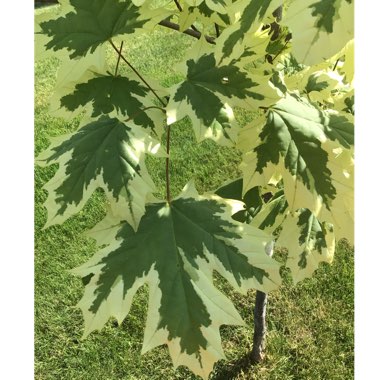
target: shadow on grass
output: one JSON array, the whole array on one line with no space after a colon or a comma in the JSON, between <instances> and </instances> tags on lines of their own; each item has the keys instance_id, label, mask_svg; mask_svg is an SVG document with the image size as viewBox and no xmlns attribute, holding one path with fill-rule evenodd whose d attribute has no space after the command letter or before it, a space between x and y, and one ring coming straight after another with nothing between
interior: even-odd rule
<instances>
[{"instance_id":1,"label":"shadow on grass","mask_svg":"<svg viewBox=\"0 0 380 380\"><path fill-rule=\"evenodd\" d=\"M242 372L246 372L261 364L254 362L252 356L252 352L247 352L245 355L235 360L227 362L223 362L223 364L220 364L216 369L216 373L211 380L232 380L236 378L236 376Z\"/></svg>"}]
</instances>

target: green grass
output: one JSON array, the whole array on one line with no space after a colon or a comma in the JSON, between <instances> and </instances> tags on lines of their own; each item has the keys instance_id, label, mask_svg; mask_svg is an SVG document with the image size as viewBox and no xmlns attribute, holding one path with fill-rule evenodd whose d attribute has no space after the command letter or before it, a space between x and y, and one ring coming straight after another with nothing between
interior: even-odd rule
<instances>
[{"instance_id":1,"label":"green grass","mask_svg":"<svg viewBox=\"0 0 380 380\"><path fill-rule=\"evenodd\" d=\"M83 325L81 313L75 306L84 291L81 280L71 275L68 271L86 261L96 250L94 242L81 235L105 216L102 192L96 193L80 213L63 224L42 230L47 216L43 204L47 196L42 187L53 175L57 167L36 168L35 177L35 359L35 379L90 380L147 380L196 379L186 368L173 369L166 347L160 347L140 357L146 308L146 289L139 290L130 314L119 328L111 320L102 331L93 333L86 340L81 340ZM313 278L294 286L287 280L282 288L271 294L268 309L268 324L267 355L261 365L250 366L245 356L251 348L254 298L254 291L245 296L237 294L221 279L216 279L217 285L230 296L247 324L245 328L225 326L221 330L227 360L218 363L211 379L310 380L353 379L353 313L353 250L344 242L340 242L333 265L321 265ZM171 161L172 194L177 195L190 178L194 178L198 191L202 192L214 189L228 179L238 175L239 154L232 149L220 147L209 140L197 145L189 121L183 120L172 128ZM127 46L128 56L141 71L158 80L166 87L179 80L172 66L183 57L185 47L193 42L190 37L164 31L155 31L152 36L138 38ZM58 60L48 59L36 64L35 99L35 150L37 154L49 145L49 137L73 131L80 121L68 122L48 116L48 99L54 87ZM165 161L161 159L148 158L148 166L162 196L164 192Z\"/></svg>"}]
</instances>

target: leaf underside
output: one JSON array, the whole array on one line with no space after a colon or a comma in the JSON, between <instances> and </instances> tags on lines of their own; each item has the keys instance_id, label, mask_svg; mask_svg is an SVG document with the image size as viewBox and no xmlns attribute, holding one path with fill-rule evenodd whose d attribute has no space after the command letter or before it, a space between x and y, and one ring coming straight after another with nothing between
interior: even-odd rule
<instances>
[{"instance_id":1,"label":"leaf underside","mask_svg":"<svg viewBox=\"0 0 380 380\"><path fill-rule=\"evenodd\" d=\"M263 125L251 127L247 125L246 132L242 134L241 143L247 144L246 139L251 136L252 146L243 158L244 186L245 191L257 184L267 185L261 181L276 172L283 177L285 184L285 194L291 209L308 208L313 211L321 201L328 207L337 196L337 191L333 182L334 174L329 166L329 154L325 147L326 143L334 144L350 149L354 142L353 124L344 117L323 112L310 103L303 99L288 95L269 110Z\"/></svg>"}]
</instances>

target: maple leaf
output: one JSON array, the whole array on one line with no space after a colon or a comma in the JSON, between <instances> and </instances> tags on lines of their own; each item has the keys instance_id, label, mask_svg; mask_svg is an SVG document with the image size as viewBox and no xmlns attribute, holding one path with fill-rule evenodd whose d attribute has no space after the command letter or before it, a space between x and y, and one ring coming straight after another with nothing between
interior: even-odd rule
<instances>
[{"instance_id":1,"label":"maple leaf","mask_svg":"<svg viewBox=\"0 0 380 380\"><path fill-rule=\"evenodd\" d=\"M354 32L354 2L351 0L295 0L290 5L284 17L283 23L289 27L292 33L292 41L293 53L298 61L307 65L312 65L324 61L332 56L345 46L346 43L353 38Z\"/></svg>"},{"instance_id":2,"label":"maple leaf","mask_svg":"<svg viewBox=\"0 0 380 380\"><path fill-rule=\"evenodd\" d=\"M139 287L147 282L150 290L148 312L142 352L167 343L175 367L182 364L188 367L206 380L216 361L224 357L219 331L221 324L243 324L241 317L227 297L214 287L212 274L214 270L226 278L237 290L244 292L252 288L268 292L278 287L281 280L279 273L279 264L265 253L265 248L272 238L261 230L236 222L229 215L242 203L214 196L199 196L191 183L181 195L170 203L161 201L147 205L145 213L136 232L126 223L115 225L105 222L106 233L102 226L94 228L98 244L109 244L86 263L73 272L83 277L93 275L79 304L83 312L85 320L85 336L95 329L101 329L111 316L116 317L120 324L127 315L134 296ZM99 229L104 231L99 236Z\"/></svg>"},{"instance_id":3,"label":"maple leaf","mask_svg":"<svg viewBox=\"0 0 380 380\"><path fill-rule=\"evenodd\" d=\"M255 78L243 69L235 65L218 65L211 49L202 41L194 46L183 70L186 76L185 80L172 87L170 100L167 107L168 123L171 124L186 116L190 116L197 139L201 140L208 136L219 142L226 144L226 139L235 144L236 127L233 123L234 119L232 108L238 106L243 108L252 109L260 104L271 104L278 99L277 93L270 84L268 78L263 76ZM228 118L224 124L220 122L221 114ZM218 127L215 131L215 122Z\"/></svg>"},{"instance_id":4,"label":"maple leaf","mask_svg":"<svg viewBox=\"0 0 380 380\"><path fill-rule=\"evenodd\" d=\"M57 19L41 22L40 26L41 30L40 32L50 37L45 48L54 50L67 49L71 52L70 58L74 58L79 56L83 56L89 51L94 52L96 48L113 37L122 35L133 34L137 29L142 28L149 19L149 13L146 18L140 13L140 9L134 5L132 1L110 0L69 0L71 7L67 13Z\"/></svg>"},{"instance_id":5,"label":"maple leaf","mask_svg":"<svg viewBox=\"0 0 380 380\"><path fill-rule=\"evenodd\" d=\"M144 153L157 151L159 144L142 130L131 123L126 124L114 118L103 116L99 120L89 123L70 135L62 136L55 140L49 149L41 153L36 162L42 165L59 164L59 168L56 174L44 187L50 193L45 204L48 210L48 220L46 226L62 222L82 208L96 188L102 188L110 201L114 214L129 221L136 228L144 212L146 196L156 189L145 167L144 160Z\"/></svg>"}]
</instances>

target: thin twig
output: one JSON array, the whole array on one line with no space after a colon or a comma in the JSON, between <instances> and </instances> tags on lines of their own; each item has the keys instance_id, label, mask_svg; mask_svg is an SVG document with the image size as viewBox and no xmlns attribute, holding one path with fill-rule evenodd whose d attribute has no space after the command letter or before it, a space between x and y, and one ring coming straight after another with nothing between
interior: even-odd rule
<instances>
[{"instance_id":1,"label":"thin twig","mask_svg":"<svg viewBox=\"0 0 380 380\"><path fill-rule=\"evenodd\" d=\"M180 29L179 25L167 20L162 20L159 24L159 25L164 26L171 29L179 31ZM199 31L196 31L192 29L187 29L182 33L189 35L198 39L200 39L202 35ZM209 36L206 35L205 38L207 42L211 44L215 44L215 40L213 37Z\"/></svg>"},{"instance_id":2,"label":"thin twig","mask_svg":"<svg viewBox=\"0 0 380 380\"><path fill-rule=\"evenodd\" d=\"M338 63L340 59L339 57L335 63L334 68L333 66L333 70L334 72L337 67Z\"/></svg>"},{"instance_id":3,"label":"thin twig","mask_svg":"<svg viewBox=\"0 0 380 380\"><path fill-rule=\"evenodd\" d=\"M189 27L191 27L191 29L197 32L199 32L199 31L193 24Z\"/></svg>"},{"instance_id":4,"label":"thin twig","mask_svg":"<svg viewBox=\"0 0 380 380\"><path fill-rule=\"evenodd\" d=\"M122 50L124 42L125 41L122 41L120 46L120 50L118 52L118 58L115 70L115 74L113 75L117 76L119 65L121 57Z\"/></svg>"},{"instance_id":5,"label":"thin twig","mask_svg":"<svg viewBox=\"0 0 380 380\"><path fill-rule=\"evenodd\" d=\"M274 61L286 48L289 41L286 41L286 42L283 47L275 56L272 60L273 63Z\"/></svg>"},{"instance_id":6,"label":"thin twig","mask_svg":"<svg viewBox=\"0 0 380 380\"><path fill-rule=\"evenodd\" d=\"M156 92L146 81L141 75L127 60L121 53L120 54L117 48L112 41L113 40L109 40L110 43L114 49L119 55L120 57L132 70L140 79L150 90L156 97L164 107L166 106L165 102L160 98Z\"/></svg>"},{"instance_id":7,"label":"thin twig","mask_svg":"<svg viewBox=\"0 0 380 380\"><path fill-rule=\"evenodd\" d=\"M166 160L166 198L169 204L171 202L170 185L169 167L169 163L170 145L170 125L168 125L167 128L167 138L166 151L167 155Z\"/></svg>"},{"instance_id":8,"label":"thin twig","mask_svg":"<svg viewBox=\"0 0 380 380\"><path fill-rule=\"evenodd\" d=\"M183 11L182 7L178 1L179 0L174 0L175 3L179 11L182 12Z\"/></svg>"}]
</instances>

